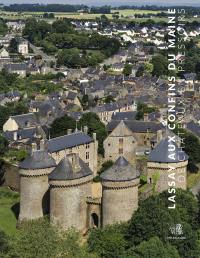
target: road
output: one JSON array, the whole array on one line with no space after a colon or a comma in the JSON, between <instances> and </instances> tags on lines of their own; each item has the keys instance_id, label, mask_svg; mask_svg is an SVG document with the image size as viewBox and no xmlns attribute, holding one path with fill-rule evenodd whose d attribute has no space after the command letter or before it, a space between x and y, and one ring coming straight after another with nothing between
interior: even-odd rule
<instances>
[{"instance_id":1,"label":"road","mask_svg":"<svg viewBox=\"0 0 200 258\"><path fill-rule=\"evenodd\" d=\"M42 56L42 59L47 62L52 62L50 61L56 62L56 60L55 56L50 56L46 54L39 48L29 42L30 47L33 51L35 55L39 55Z\"/></svg>"}]
</instances>

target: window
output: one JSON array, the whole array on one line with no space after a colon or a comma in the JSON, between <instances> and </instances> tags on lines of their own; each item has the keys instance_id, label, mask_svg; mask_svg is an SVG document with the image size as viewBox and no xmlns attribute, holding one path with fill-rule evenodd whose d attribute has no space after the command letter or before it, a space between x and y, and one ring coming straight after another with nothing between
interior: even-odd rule
<instances>
[{"instance_id":1,"label":"window","mask_svg":"<svg viewBox=\"0 0 200 258\"><path fill-rule=\"evenodd\" d=\"M90 144L86 144L86 149L89 149L90 148Z\"/></svg>"},{"instance_id":2,"label":"window","mask_svg":"<svg viewBox=\"0 0 200 258\"><path fill-rule=\"evenodd\" d=\"M86 152L86 159L89 159L89 152Z\"/></svg>"},{"instance_id":3,"label":"window","mask_svg":"<svg viewBox=\"0 0 200 258\"><path fill-rule=\"evenodd\" d=\"M108 147L109 146L112 144L108 143Z\"/></svg>"},{"instance_id":4,"label":"window","mask_svg":"<svg viewBox=\"0 0 200 258\"><path fill-rule=\"evenodd\" d=\"M119 154L123 154L123 148L120 148L119 150Z\"/></svg>"},{"instance_id":5,"label":"window","mask_svg":"<svg viewBox=\"0 0 200 258\"><path fill-rule=\"evenodd\" d=\"M119 138L119 144L123 144L123 138Z\"/></svg>"}]
</instances>

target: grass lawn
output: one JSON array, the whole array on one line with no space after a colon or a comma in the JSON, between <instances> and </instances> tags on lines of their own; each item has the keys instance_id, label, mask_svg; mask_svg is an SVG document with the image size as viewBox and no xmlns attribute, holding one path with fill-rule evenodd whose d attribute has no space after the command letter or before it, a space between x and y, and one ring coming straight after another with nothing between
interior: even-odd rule
<instances>
[{"instance_id":1,"label":"grass lawn","mask_svg":"<svg viewBox=\"0 0 200 258\"><path fill-rule=\"evenodd\" d=\"M5 187L0 187L0 230L2 230L7 234L11 236L16 234L17 233L16 226L17 221L15 213L17 213L18 209L19 198L19 194L15 192L14 192L9 189Z\"/></svg>"}]
</instances>

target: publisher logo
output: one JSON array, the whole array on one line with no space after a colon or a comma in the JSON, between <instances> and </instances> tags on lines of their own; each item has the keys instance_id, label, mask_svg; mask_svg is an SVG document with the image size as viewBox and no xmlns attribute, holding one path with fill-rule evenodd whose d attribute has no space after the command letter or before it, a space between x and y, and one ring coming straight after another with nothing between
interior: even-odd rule
<instances>
[{"instance_id":1,"label":"publisher logo","mask_svg":"<svg viewBox=\"0 0 200 258\"><path fill-rule=\"evenodd\" d=\"M186 239L186 237L184 235L183 228L181 224L176 224L174 225L169 228L170 236L166 238L169 239Z\"/></svg>"}]
</instances>

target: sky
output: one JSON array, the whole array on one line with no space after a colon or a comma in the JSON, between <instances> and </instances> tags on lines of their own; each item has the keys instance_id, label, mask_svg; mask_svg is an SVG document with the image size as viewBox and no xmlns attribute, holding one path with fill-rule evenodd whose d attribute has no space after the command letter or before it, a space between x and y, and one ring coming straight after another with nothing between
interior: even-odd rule
<instances>
[{"instance_id":1,"label":"sky","mask_svg":"<svg viewBox=\"0 0 200 258\"><path fill-rule=\"evenodd\" d=\"M152 5L154 4L159 5L181 5L196 6L200 6L200 0L151 0L102 0L30 0L0 0L0 3L7 5L15 3L19 4L24 3L44 3L42 4L51 3L71 4L83 4L91 6L92 5L110 5L114 6L125 5L147 5L145 4Z\"/></svg>"}]
</instances>

